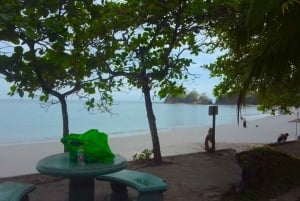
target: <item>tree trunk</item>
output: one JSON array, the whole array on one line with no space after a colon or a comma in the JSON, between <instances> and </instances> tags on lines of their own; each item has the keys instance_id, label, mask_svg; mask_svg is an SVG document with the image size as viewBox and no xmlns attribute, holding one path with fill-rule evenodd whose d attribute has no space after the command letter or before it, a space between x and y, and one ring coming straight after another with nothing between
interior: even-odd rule
<instances>
[{"instance_id":1,"label":"tree trunk","mask_svg":"<svg viewBox=\"0 0 300 201\"><path fill-rule=\"evenodd\" d=\"M159 139L157 131L156 122L155 116L153 111L151 98L150 93L150 89L148 85L148 83L144 83L143 86L143 90L145 102L146 109L149 127L150 129L152 139L153 151L154 157L154 161L155 165L161 165L162 163L162 158L161 154L160 147Z\"/></svg>"},{"instance_id":2,"label":"tree trunk","mask_svg":"<svg viewBox=\"0 0 300 201\"><path fill-rule=\"evenodd\" d=\"M63 136L65 136L69 134L69 121L68 117L67 104L65 98L59 98L59 99L61 106L62 117L63 123Z\"/></svg>"},{"instance_id":3,"label":"tree trunk","mask_svg":"<svg viewBox=\"0 0 300 201\"><path fill-rule=\"evenodd\" d=\"M68 135L69 133L69 123L68 114L67 105L65 97L61 97L57 98L59 99L61 106L62 117L63 123L63 137ZM66 152L66 149L63 150Z\"/></svg>"}]
</instances>

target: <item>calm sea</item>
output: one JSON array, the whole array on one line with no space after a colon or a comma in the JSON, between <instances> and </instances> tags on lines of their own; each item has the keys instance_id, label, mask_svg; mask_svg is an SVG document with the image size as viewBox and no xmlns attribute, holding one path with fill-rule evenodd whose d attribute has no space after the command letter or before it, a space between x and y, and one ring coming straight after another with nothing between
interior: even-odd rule
<instances>
[{"instance_id":1,"label":"calm sea","mask_svg":"<svg viewBox=\"0 0 300 201\"><path fill-rule=\"evenodd\" d=\"M31 100L0 100L0 144L15 143L22 143L40 141L52 141L60 139L62 135L62 118L59 104L46 107L37 101ZM80 101L68 101L69 119L70 133L82 133L93 128L106 133L112 137L116 137L122 135L130 135L149 132L145 106L143 102L116 102L111 109L111 113L102 113L99 111L94 111L88 112L84 106L84 102ZM212 116L208 115L208 105L173 104L155 103L153 105L156 118L157 126L159 130L166 129L188 127L207 127L212 125ZM216 125L236 123L236 106L219 106L216 118ZM263 114L257 110L255 106L250 106L243 109L242 114L248 120L261 118L269 114Z\"/></svg>"}]
</instances>

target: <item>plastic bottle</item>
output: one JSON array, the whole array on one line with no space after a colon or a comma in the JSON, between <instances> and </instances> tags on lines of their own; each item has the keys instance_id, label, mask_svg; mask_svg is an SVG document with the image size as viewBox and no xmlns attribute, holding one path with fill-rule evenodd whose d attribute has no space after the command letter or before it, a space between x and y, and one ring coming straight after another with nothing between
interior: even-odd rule
<instances>
[{"instance_id":1,"label":"plastic bottle","mask_svg":"<svg viewBox=\"0 0 300 201\"><path fill-rule=\"evenodd\" d=\"M80 146L77 152L77 163L80 165L84 165L84 151L83 146Z\"/></svg>"}]
</instances>

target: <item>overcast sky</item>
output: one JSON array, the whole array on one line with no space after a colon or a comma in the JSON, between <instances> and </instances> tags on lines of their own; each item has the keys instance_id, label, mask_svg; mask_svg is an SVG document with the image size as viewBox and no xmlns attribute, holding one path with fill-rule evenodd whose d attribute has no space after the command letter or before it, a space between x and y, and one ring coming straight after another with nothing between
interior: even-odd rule
<instances>
[{"instance_id":1,"label":"overcast sky","mask_svg":"<svg viewBox=\"0 0 300 201\"><path fill-rule=\"evenodd\" d=\"M210 98L214 100L213 91L214 86L219 83L219 79L215 78L210 78L209 73L209 71L205 70L204 69L199 67L201 65L210 63L215 61L217 55L216 54L208 55L200 54L195 60L195 64L191 67L190 68L190 72L197 75L199 78L195 80L190 80L186 81L182 84L186 87L188 91L195 90L199 93L206 93L206 95ZM141 90L135 89L129 90L125 88L123 92L114 93L114 99L117 100L139 101L143 100L143 96ZM0 99L7 99L11 98L10 96L6 95L9 90L10 84L5 81L3 75L0 75ZM19 98L18 96L14 96L13 98Z\"/></svg>"}]
</instances>

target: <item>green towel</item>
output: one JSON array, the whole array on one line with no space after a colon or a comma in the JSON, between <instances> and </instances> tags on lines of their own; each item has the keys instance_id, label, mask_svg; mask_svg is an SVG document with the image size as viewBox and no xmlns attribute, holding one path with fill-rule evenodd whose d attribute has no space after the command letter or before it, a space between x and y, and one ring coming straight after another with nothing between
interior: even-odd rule
<instances>
[{"instance_id":1,"label":"green towel","mask_svg":"<svg viewBox=\"0 0 300 201\"><path fill-rule=\"evenodd\" d=\"M77 152L81 145L82 146L84 151L84 156L85 162L89 163L94 162L109 162L113 160L115 156L112 152L108 144L108 139L107 134L100 132L96 129L92 129L82 134L74 134L72 133L62 138L61 141L64 145L66 149L70 152L70 156L71 160L77 160Z\"/></svg>"}]
</instances>

